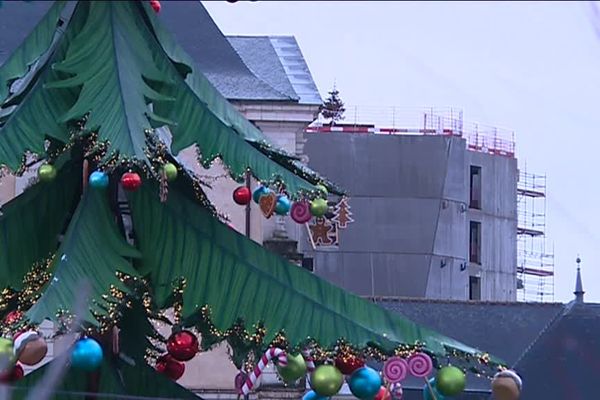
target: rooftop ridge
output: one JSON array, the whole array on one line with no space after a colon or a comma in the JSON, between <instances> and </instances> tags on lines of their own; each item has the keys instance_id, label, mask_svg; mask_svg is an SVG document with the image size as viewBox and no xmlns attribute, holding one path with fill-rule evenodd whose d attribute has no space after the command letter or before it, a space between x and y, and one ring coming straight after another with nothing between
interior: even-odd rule
<instances>
[{"instance_id":1,"label":"rooftop ridge","mask_svg":"<svg viewBox=\"0 0 600 400\"><path fill-rule=\"evenodd\" d=\"M486 305L504 305L527 306L535 306L546 307L559 305L564 307L568 303L554 302L530 302L508 301L483 301L467 300L445 299L434 299L413 297L385 296L362 296L362 297L374 302L410 302L429 303L452 304Z\"/></svg>"}]
</instances>

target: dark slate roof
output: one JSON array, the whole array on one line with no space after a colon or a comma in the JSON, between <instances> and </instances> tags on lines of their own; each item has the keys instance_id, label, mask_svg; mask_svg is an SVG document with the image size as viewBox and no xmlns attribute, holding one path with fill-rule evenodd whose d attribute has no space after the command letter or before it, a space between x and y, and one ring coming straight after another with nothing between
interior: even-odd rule
<instances>
[{"instance_id":1,"label":"dark slate roof","mask_svg":"<svg viewBox=\"0 0 600 400\"><path fill-rule=\"evenodd\" d=\"M419 299L374 299L380 306L399 313L418 324L422 325L500 358L509 365L513 365L539 336L564 310L565 305L558 303L486 302L477 302ZM466 392L454 399L458 400L481 399L488 400L490 391L490 380L469 374ZM409 390L422 387L422 381L410 377L405 383L406 393L414 392L422 397L421 390ZM407 400L413 399L405 396Z\"/></svg>"},{"instance_id":2,"label":"dark slate roof","mask_svg":"<svg viewBox=\"0 0 600 400\"><path fill-rule=\"evenodd\" d=\"M227 38L245 63L254 74L281 92L298 99L301 104L312 104L317 105L321 104L322 100L312 76L296 40L293 36L228 36Z\"/></svg>"},{"instance_id":3,"label":"dark slate roof","mask_svg":"<svg viewBox=\"0 0 600 400\"><path fill-rule=\"evenodd\" d=\"M597 380L600 375L600 304L574 303L568 305L563 314L541 334L531 347L517 363L515 369L523 379L523 385L522 400L584 400L596 398L598 391Z\"/></svg>"},{"instance_id":4,"label":"dark slate roof","mask_svg":"<svg viewBox=\"0 0 600 400\"><path fill-rule=\"evenodd\" d=\"M53 2L47 1L36 1L28 3L21 1L3 1L0 10L0 65L10 55L15 48L17 48L33 28L42 18L51 6Z\"/></svg>"},{"instance_id":5,"label":"dark slate roof","mask_svg":"<svg viewBox=\"0 0 600 400\"><path fill-rule=\"evenodd\" d=\"M271 43L270 38L265 36L258 37L246 36L227 36L230 43L249 69L257 76L277 90L291 98L299 99L289 80L277 54Z\"/></svg>"},{"instance_id":6,"label":"dark slate roof","mask_svg":"<svg viewBox=\"0 0 600 400\"><path fill-rule=\"evenodd\" d=\"M530 345L539 335L564 309L565 305L560 303L486 302L473 302L418 299L400 299L396 300L376 300L378 304L384 308L398 312L418 324L423 325L462 342L487 352L502 359L510 365L516 362ZM510 337L510 347L506 343Z\"/></svg>"},{"instance_id":7,"label":"dark slate roof","mask_svg":"<svg viewBox=\"0 0 600 400\"><path fill-rule=\"evenodd\" d=\"M288 93L280 91L254 74L247 66L216 25L200 1L163 0L160 18L179 43L191 56L204 74L221 93L230 100L280 101L289 102L296 102L298 97L293 90ZM15 49L40 20L51 5L51 1L9 1L3 3L0 9L0 64Z\"/></svg>"},{"instance_id":8,"label":"dark slate roof","mask_svg":"<svg viewBox=\"0 0 600 400\"><path fill-rule=\"evenodd\" d=\"M200 1L186 1L172 0L164 2L161 10L160 17L179 43L195 61L206 76L225 97L231 100L260 100L295 101L297 96L292 97L279 91L252 73L219 29Z\"/></svg>"}]
</instances>

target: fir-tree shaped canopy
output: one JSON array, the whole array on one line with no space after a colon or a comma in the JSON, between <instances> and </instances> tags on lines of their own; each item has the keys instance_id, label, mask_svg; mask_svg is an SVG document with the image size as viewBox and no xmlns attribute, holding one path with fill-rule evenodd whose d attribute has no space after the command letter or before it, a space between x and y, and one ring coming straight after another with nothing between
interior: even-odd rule
<instances>
[{"instance_id":1,"label":"fir-tree shaped canopy","mask_svg":"<svg viewBox=\"0 0 600 400\"><path fill-rule=\"evenodd\" d=\"M71 310L78 280L89 279L92 290L88 316L84 316L87 327L104 331L116 324L124 326L120 317L133 300L143 298L147 316L173 306L184 324L200 330L204 347L226 339L232 345L237 366L251 352L257 352L272 344L296 349L310 342L333 352L339 340L375 354L390 354L402 346L423 347L436 356L461 355L471 366L479 366L479 351L411 322L344 291L270 253L217 220L196 179L180 167L181 176L170 184L167 202L158 199L159 185L154 179L145 179L140 189L124 197L117 183L120 174L130 169L146 173L146 178L159 177L158 168L167 161L177 164L172 154L195 144L205 166L219 156L237 178L249 171L264 182L280 181L289 195L315 194L314 185L324 180L287 154L276 149L215 90L163 28L148 3L136 1L78 1L73 8L59 1L0 69L0 163L14 170L21 168L24 154L31 152L53 163L59 173L54 180L35 184L4 207L0 222L0 273L1 279L0 315L17 305L26 312L26 323L38 324L47 318L60 325ZM87 164L110 175L109 189L82 188L82 172ZM170 148L160 140L153 130L160 127L171 133ZM123 220L130 214L133 227L130 243L126 238ZM255 335L247 331L255 324Z\"/></svg>"}]
</instances>

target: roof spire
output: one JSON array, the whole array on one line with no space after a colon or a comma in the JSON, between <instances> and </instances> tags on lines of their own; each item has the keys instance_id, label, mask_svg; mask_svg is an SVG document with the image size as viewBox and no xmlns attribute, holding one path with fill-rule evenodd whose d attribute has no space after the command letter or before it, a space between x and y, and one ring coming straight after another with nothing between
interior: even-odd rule
<instances>
[{"instance_id":1,"label":"roof spire","mask_svg":"<svg viewBox=\"0 0 600 400\"><path fill-rule=\"evenodd\" d=\"M579 303L583 303L584 301L584 293L581 275L580 267L581 259L578 254L576 261L577 265L577 270L576 285L574 293L575 295L575 301Z\"/></svg>"}]
</instances>

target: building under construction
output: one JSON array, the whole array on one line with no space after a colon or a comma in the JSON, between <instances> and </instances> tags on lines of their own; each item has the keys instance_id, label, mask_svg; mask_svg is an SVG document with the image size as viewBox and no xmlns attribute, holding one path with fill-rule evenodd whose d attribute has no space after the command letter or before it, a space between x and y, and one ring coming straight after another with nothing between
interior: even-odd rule
<instances>
[{"instance_id":1,"label":"building under construction","mask_svg":"<svg viewBox=\"0 0 600 400\"><path fill-rule=\"evenodd\" d=\"M554 301L554 262L553 249L548 248L545 234L546 226L546 176L533 174L524 170L520 171L517 191L518 195L518 210L519 214L517 231L518 235L518 261L517 268L518 278L519 300L526 301L538 301L543 302Z\"/></svg>"},{"instance_id":2,"label":"building under construction","mask_svg":"<svg viewBox=\"0 0 600 400\"><path fill-rule=\"evenodd\" d=\"M551 260L544 247L536 247L543 242L543 207L537 195L546 191L539 181L530 182L528 174L520 178L515 153L514 134L508 131L466 122L461 111L453 109L421 109L348 107L343 123L331 124L327 121L317 121L307 129L305 152L309 158L309 165L342 185L352 196L349 201L356 222L340 232L334 246L315 245L314 241L302 240L302 252L313 257L313 266L316 273L363 296L386 298L411 297L464 300L507 301L524 300L551 300L552 286L548 279L552 274Z\"/></svg>"}]
</instances>

